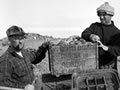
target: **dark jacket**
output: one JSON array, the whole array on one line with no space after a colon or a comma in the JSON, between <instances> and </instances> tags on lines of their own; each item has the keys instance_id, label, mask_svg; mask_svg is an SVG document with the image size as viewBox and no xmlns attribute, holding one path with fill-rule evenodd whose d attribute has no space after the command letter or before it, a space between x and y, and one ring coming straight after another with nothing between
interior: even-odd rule
<instances>
[{"instance_id":1,"label":"dark jacket","mask_svg":"<svg viewBox=\"0 0 120 90\"><path fill-rule=\"evenodd\" d=\"M46 48L42 47L41 46L37 52L32 52L34 51L30 52L29 50L23 50L21 51L23 56L24 57L19 56L10 46L7 51L0 57L0 86L4 86L18 88L23 88L28 84L32 84L32 83L34 79L33 69L32 64L36 64L40 62L45 56L46 50Z\"/></svg>"},{"instance_id":2,"label":"dark jacket","mask_svg":"<svg viewBox=\"0 0 120 90\"><path fill-rule=\"evenodd\" d=\"M90 37L91 34L95 34L99 36L102 43L107 46L109 47L108 51L103 51L103 49L99 48L99 66L102 67L100 66L105 66L111 64L116 60L117 56L119 56L120 54L120 30L115 26L113 22L112 23L111 25L104 25L100 23L96 23L98 22L91 24L90 27L86 28L82 33L81 37L88 41L91 41L89 37Z\"/></svg>"}]
</instances>

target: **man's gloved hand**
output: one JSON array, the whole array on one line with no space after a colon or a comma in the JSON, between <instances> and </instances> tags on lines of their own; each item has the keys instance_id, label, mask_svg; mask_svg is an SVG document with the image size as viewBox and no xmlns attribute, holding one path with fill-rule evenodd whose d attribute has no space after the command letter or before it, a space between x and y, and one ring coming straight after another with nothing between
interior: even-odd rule
<instances>
[{"instance_id":1,"label":"man's gloved hand","mask_svg":"<svg viewBox=\"0 0 120 90\"><path fill-rule=\"evenodd\" d=\"M33 85L29 84L25 86L24 90L35 90Z\"/></svg>"},{"instance_id":2,"label":"man's gloved hand","mask_svg":"<svg viewBox=\"0 0 120 90\"><path fill-rule=\"evenodd\" d=\"M100 41L100 37L98 35L92 34L91 33L90 38L93 42Z\"/></svg>"},{"instance_id":3,"label":"man's gloved hand","mask_svg":"<svg viewBox=\"0 0 120 90\"><path fill-rule=\"evenodd\" d=\"M43 45L40 45L44 48L48 49L50 43L51 42L47 41L41 44Z\"/></svg>"}]
</instances>

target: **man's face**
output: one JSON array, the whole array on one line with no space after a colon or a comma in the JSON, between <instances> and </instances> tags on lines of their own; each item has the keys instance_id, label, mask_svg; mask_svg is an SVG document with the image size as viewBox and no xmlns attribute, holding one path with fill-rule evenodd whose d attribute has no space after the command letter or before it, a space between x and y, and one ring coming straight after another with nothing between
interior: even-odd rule
<instances>
[{"instance_id":1,"label":"man's face","mask_svg":"<svg viewBox=\"0 0 120 90\"><path fill-rule=\"evenodd\" d=\"M108 25L112 23L111 22L112 15L111 15L104 13L99 13L98 15L102 24Z\"/></svg>"},{"instance_id":2,"label":"man's face","mask_svg":"<svg viewBox=\"0 0 120 90\"><path fill-rule=\"evenodd\" d=\"M19 50L23 49L24 45L24 37L22 36L10 36L9 38L9 42L10 40L12 47L17 51L21 51Z\"/></svg>"}]
</instances>

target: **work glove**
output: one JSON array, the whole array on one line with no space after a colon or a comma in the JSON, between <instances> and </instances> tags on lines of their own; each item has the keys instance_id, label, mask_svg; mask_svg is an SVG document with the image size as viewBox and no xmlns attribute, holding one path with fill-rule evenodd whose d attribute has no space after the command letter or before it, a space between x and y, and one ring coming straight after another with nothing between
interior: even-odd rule
<instances>
[{"instance_id":1,"label":"work glove","mask_svg":"<svg viewBox=\"0 0 120 90\"><path fill-rule=\"evenodd\" d=\"M108 46L102 44L102 42L98 40L97 43L98 43L98 47L101 47L104 51L108 51Z\"/></svg>"}]
</instances>

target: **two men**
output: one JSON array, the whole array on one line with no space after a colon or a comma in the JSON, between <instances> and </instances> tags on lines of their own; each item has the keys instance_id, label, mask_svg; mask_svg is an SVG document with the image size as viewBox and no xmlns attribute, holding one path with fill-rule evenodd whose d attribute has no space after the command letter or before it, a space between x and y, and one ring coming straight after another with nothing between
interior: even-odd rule
<instances>
[{"instance_id":1,"label":"two men","mask_svg":"<svg viewBox=\"0 0 120 90\"><path fill-rule=\"evenodd\" d=\"M24 36L25 34L21 27L15 26L11 26L7 31L8 38L11 43L8 49L2 56L0 59L0 86L4 86L20 88L26 88L26 87L31 85L28 85L33 83L34 77L31 64L35 64L41 61L45 56L45 54L47 50L48 44L46 43L39 47L38 51L33 53L34 52L30 53L29 51L23 49L24 45ZM100 23L97 22L93 23L87 28L83 31L81 37L87 41L96 42L99 44L99 68L111 68L116 69L116 60L118 55L119 57L120 53L120 30L115 26L113 20L112 22L112 18L114 15L114 8L111 6L107 2L97 8L97 15L98 15L100 19Z\"/></svg>"}]
</instances>

